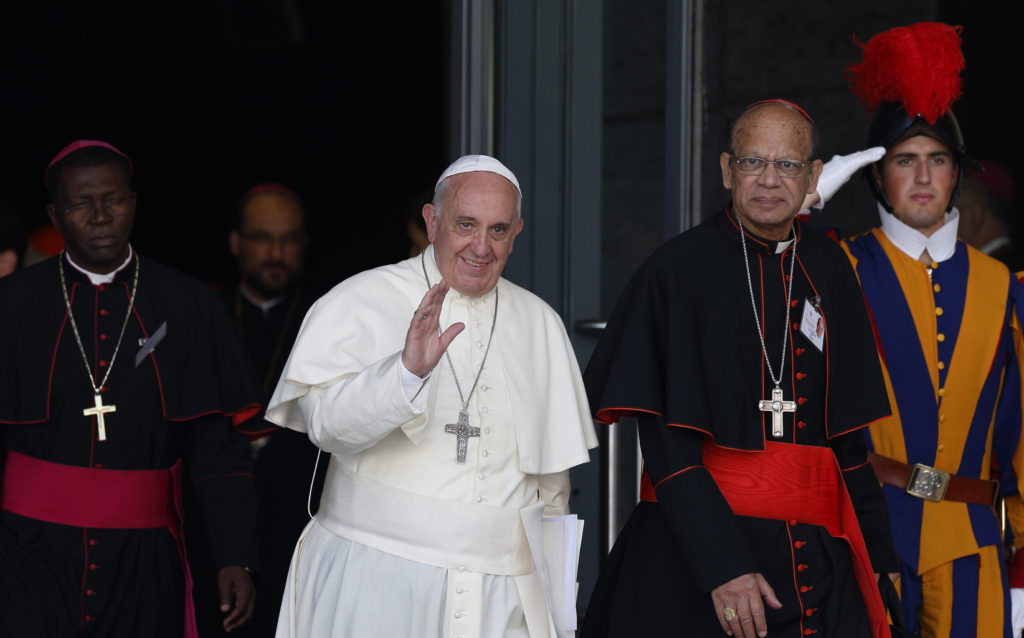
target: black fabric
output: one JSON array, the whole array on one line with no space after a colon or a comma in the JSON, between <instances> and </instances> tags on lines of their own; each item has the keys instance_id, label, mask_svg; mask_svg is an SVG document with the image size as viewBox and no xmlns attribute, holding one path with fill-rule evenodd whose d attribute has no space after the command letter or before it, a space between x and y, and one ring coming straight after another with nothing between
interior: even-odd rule
<instances>
[{"instance_id":1,"label":"black fabric","mask_svg":"<svg viewBox=\"0 0 1024 638\"><path fill-rule=\"evenodd\" d=\"M118 410L107 415L107 441L96 441L94 420L81 413L94 402L83 362L65 313L55 258L0 281L0 361L0 417L3 448L49 461L84 467L131 470L165 468L183 458L217 565L250 565L257 561L254 531L255 495L248 439L234 427L228 415L252 413L258 402L238 346L219 301L205 286L143 257L141 264L135 316L130 320L102 396ZM5 512L0 513L0 579L3 590L24 589L24 596L0 597L0 613L11 636L83 635L88 636L181 636L184 622L183 570L176 544L169 530L96 530L46 523ZM134 266L123 269L112 284L94 287L78 270L65 266L74 315L84 347L99 382L110 363L128 304ZM142 339L167 322L167 337L136 368L134 360Z\"/></svg>"},{"instance_id":2,"label":"black fabric","mask_svg":"<svg viewBox=\"0 0 1024 638\"><path fill-rule=\"evenodd\" d=\"M772 388L753 315L736 219L723 212L665 243L637 271L618 302L584 375L593 415L619 409L652 412L663 415L669 424L690 427L711 435L718 444L732 449L764 450L765 430L749 426L761 419L756 400L769 397ZM794 436L793 414L785 414L785 442L820 441L856 429L890 413L863 298L851 267L839 246L815 228L796 221L799 239L790 324L798 325L806 298L818 296L826 325L827 353L821 353L793 326L788 335L783 387L786 398L803 398L800 413L812 416ZM784 275L788 275L790 250L775 255L775 243L746 234L753 285L770 362L778 375L783 336L786 292Z\"/></svg>"},{"instance_id":3,"label":"black fabric","mask_svg":"<svg viewBox=\"0 0 1024 638\"><path fill-rule=\"evenodd\" d=\"M769 635L795 637L812 628L827 636L868 636L863 600L854 578L847 545L816 526L734 515L709 474L701 465L701 446L707 436L725 447L760 451L771 434L771 418L758 411L758 400L769 397L773 386L765 366L750 299L738 227L724 212L667 243L640 268L620 300L584 375L593 414L604 420L626 413L637 417L644 462L659 503L639 503L602 570L587 611L583 636L675 635L684 626L688 635L717 635L721 630L710 599L710 590L744 573L762 572L784 605L780 611L768 610ZM889 532L885 499L867 464L863 425L890 413L863 300L853 272L838 245L818 231L798 222L797 262L782 388L786 399L798 399L796 414L785 414L782 443L831 447L841 468L875 568L899 568ZM775 254L776 244L747 234L751 278L769 357L777 375L785 322L786 288L792 248ZM798 330L806 298L818 302L827 327L824 351L820 351Z\"/></svg>"},{"instance_id":4,"label":"black fabric","mask_svg":"<svg viewBox=\"0 0 1024 638\"><path fill-rule=\"evenodd\" d=\"M258 603L252 622L230 634L239 638L270 638L274 635L290 562L297 541L309 518L307 504L316 513L330 456L324 453L317 466L318 450L304 433L276 427L254 444L254 462L259 510L257 532L259 546ZM318 296L307 288L300 286L284 294L284 298L265 313L234 288L224 298L235 332L239 337L253 371L253 377L260 382L264 407L271 397L305 315ZM223 616L208 603L216 599L216 589L209 586L210 578L196 586L195 595L200 634L204 636L226 635L221 624ZM199 545L191 558L196 573L210 572L210 566L205 546Z\"/></svg>"}]
</instances>

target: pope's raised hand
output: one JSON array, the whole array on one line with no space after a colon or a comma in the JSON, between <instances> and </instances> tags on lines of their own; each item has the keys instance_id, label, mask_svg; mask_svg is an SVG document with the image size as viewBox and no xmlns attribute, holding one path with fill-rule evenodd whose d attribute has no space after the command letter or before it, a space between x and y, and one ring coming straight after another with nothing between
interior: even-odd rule
<instances>
[{"instance_id":1,"label":"pope's raised hand","mask_svg":"<svg viewBox=\"0 0 1024 638\"><path fill-rule=\"evenodd\" d=\"M422 299L411 320L402 355L402 363L408 371L419 377L424 377L434 368L452 341L466 327L462 322L454 323L441 333L439 319L443 301L450 286L443 278L439 283L433 286Z\"/></svg>"}]
</instances>

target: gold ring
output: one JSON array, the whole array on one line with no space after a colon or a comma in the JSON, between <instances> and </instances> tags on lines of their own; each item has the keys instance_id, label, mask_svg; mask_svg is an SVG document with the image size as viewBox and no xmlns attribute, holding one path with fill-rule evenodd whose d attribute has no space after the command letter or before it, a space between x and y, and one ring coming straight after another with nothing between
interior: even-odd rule
<instances>
[{"instance_id":1,"label":"gold ring","mask_svg":"<svg viewBox=\"0 0 1024 638\"><path fill-rule=\"evenodd\" d=\"M723 616L727 622L732 622L737 618L737 614L736 610L728 607L723 607Z\"/></svg>"}]
</instances>

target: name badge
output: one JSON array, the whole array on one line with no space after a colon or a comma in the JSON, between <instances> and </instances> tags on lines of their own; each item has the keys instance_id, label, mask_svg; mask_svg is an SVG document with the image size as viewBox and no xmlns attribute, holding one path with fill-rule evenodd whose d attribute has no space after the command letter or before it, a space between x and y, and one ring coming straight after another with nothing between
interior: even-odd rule
<instances>
[{"instance_id":1,"label":"name badge","mask_svg":"<svg viewBox=\"0 0 1024 638\"><path fill-rule=\"evenodd\" d=\"M823 351L824 340L825 336L825 324L823 316L817 306L816 298L812 299L805 299L803 307L803 315L800 327L800 331L819 351Z\"/></svg>"}]
</instances>

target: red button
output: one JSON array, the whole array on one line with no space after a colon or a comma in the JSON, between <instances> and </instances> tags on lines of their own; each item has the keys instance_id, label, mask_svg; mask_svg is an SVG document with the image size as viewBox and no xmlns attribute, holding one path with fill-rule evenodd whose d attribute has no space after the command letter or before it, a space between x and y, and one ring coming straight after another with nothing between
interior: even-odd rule
<instances>
[{"instance_id":1,"label":"red button","mask_svg":"<svg viewBox=\"0 0 1024 638\"><path fill-rule=\"evenodd\" d=\"M805 593L811 589L813 588L811 587L805 586L801 586L800 588L800 592Z\"/></svg>"},{"instance_id":2,"label":"red button","mask_svg":"<svg viewBox=\"0 0 1024 638\"><path fill-rule=\"evenodd\" d=\"M817 610L817 608L810 608L805 611L805 615L809 617L813 615Z\"/></svg>"},{"instance_id":3,"label":"red button","mask_svg":"<svg viewBox=\"0 0 1024 638\"><path fill-rule=\"evenodd\" d=\"M98 570L99 568L97 564L93 563L92 562L89 566L89 569L92 571Z\"/></svg>"},{"instance_id":4,"label":"red button","mask_svg":"<svg viewBox=\"0 0 1024 638\"><path fill-rule=\"evenodd\" d=\"M90 546L94 546L98 545L98 541L95 539L90 539L89 538L88 543Z\"/></svg>"},{"instance_id":5,"label":"red button","mask_svg":"<svg viewBox=\"0 0 1024 638\"><path fill-rule=\"evenodd\" d=\"M807 375L805 373L799 372L795 374L797 380L801 380L805 378L806 378Z\"/></svg>"},{"instance_id":6,"label":"red button","mask_svg":"<svg viewBox=\"0 0 1024 638\"><path fill-rule=\"evenodd\" d=\"M802 355L805 351L805 349L803 348L798 347L797 349L796 347L796 355L798 356Z\"/></svg>"},{"instance_id":7,"label":"red button","mask_svg":"<svg viewBox=\"0 0 1024 638\"><path fill-rule=\"evenodd\" d=\"M795 307L799 304L799 300L792 300L791 303L791 307Z\"/></svg>"},{"instance_id":8,"label":"red button","mask_svg":"<svg viewBox=\"0 0 1024 638\"><path fill-rule=\"evenodd\" d=\"M805 428L807 424L805 423L807 422L799 421L797 424L798 428L801 429Z\"/></svg>"},{"instance_id":9,"label":"red button","mask_svg":"<svg viewBox=\"0 0 1024 638\"><path fill-rule=\"evenodd\" d=\"M85 621L89 623L94 622L95 618L94 617L90 615L86 615L85 617Z\"/></svg>"},{"instance_id":10,"label":"red button","mask_svg":"<svg viewBox=\"0 0 1024 638\"><path fill-rule=\"evenodd\" d=\"M803 633L805 634L803 635L811 635L817 633L817 630L811 629L805 629Z\"/></svg>"},{"instance_id":11,"label":"red button","mask_svg":"<svg viewBox=\"0 0 1024 638\"><path fill-rule=\"evenodd\" d=\"M797 571L800 572L804 571L809 567L805 564L800 564L798 565L797 566Z\"/></svg>"},{"instance_id":12,"label":"red button","mask_svg":"<svg viewBox=\"0 0 1024 638\"><path fill-rule=\"evenodd\" d=\"M805 545L806 545L806 542L802 541L796 541L795 540L794 545L797 549L799 549Z\"/></svg>"},{"instance_id":13,"label":"red button","mask_svg":"<svg viewBox=\"0 0 1024 638\"><path fill-rule=\"evenodd\" d=\"M795 322L791 325L794 330L798 330L799 328L799 323Z\"/></svg>"},{"instance_id":14,"label":"red button","mask_svg":"<svg viewBox=\"0 0 1024 638\"><path fill-rule=\"evenodd\" d=\"M99 363L100 366L103 367L107 366L108 364L109 363L105 360L100 360Z\"/></svg>"},{"instance_id":15,"label":"red button","mask_svg":"<svg viewBox=\"0 0 1024 638\"><path fill-rule=\"evenodd\" d=\"M89 597L95 596L96 592L93 590L90 589L86 591L86 595Z\"/></svg>"},{"instance_id":16,"label":"red button","mask_svg":"<svg viewBox=\"0 0 1024 638\"><path fill-rule=\"evenodd\" d=\"M99 337L101 341L104 341L109 340L109 336L105 334L100 334Z\"/></svg>"},{"instance_id":17,"label":"red button","mask_svg":"<svg viewBox=\"0 0 1024 638\"><path fill-rule=\"evenodd\" d=\"M106 316L110 313L105 309L100 309L99 314L102 316Z\"/></svg>"},{"instance_id":18,"label":"red button","mask_svg":"<svg viewBox=\"0 0 1024 638\"><path fill-rule=\"evenodd\" d=\"M802 405L806 403L807 399L803 397L799 397L797 400L798 405Z\"/></svg>"},{"instance_id":19,"label":"red button","mask_svg":"<svg viewBox=\"0 0 1024 638\"><path fill-rule=\"evenodd\" d=\"M98 287L99 291L103 292L102 291L106 290L107 286L106 284L100 284Z\"/></svg>"}]
</instances>

